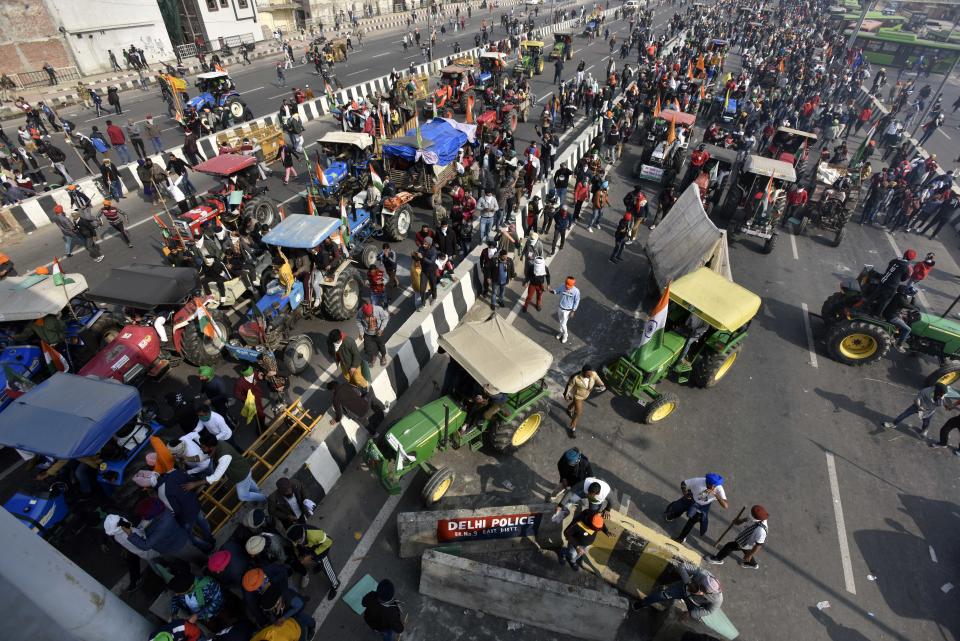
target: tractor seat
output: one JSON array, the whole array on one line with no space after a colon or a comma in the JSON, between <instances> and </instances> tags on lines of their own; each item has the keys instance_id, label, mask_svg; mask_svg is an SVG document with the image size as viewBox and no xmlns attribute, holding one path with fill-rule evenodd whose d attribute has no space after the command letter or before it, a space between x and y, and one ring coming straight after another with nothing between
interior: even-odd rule
<instances>
[{"instance_id":1,"label":"tractor seat","mask_svg":"<svg viewBox=\"0 0 960 641\"><path fill-rule=\"evenodd\" d=\"M240 325L238 329L238 333L242 340L247 344L256 344L259 340L260 332L258 322L255 320L251 320Z\"/></svg>"},{"instance_id":2,"label":"tractor seat","mask_svg":"<svg viewBox=\"0 0 960 641\"><path fill-rule=\"evenodd\" d=\"M672 361L680 352L683 349L686 339L682 336L670 331L664 331L662 343L660 347L653 351L648 353L641 361L640 356L640 348L634 349L630 356L631 363L637 367L647 372L653 371L664 363Z\"/></svg>"}]
</instances>

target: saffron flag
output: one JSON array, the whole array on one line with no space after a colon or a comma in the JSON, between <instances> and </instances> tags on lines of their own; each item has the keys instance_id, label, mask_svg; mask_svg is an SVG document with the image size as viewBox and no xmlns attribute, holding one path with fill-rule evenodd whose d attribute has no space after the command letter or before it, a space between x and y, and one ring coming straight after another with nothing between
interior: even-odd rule
<instances>
[{"instance_id":1,"label":"saffron flag","mask_svg":"<svg viewBox=\"0 0 960 641\"><path fill-rule=\"evenodd\" d=\"M660 98L658 95L657 101L654 107L653 113L653 117L655 118L659 116L661 109L661 103Z\"/></svg>"},{"instance_id":2,"label":"saffron flag","mask_svg":"<svg viewBox=\"0 0 960 641\"><path fill-rule=\"evenodd\" d=\"M728 108L730 99L730 89L728 89L726 93L725 99L724 102L724 110L725 112Z\"/></svg>"},{"instance_id":3,"label":"saffron flag","mask_svg":"<svg viewBox=\"0 0 960 641\"><path fill-rule=\"evenodd\" d=\"M70 368L66 358L46 341L41 340L41 348L48 368L61 372L68 372Z\"/></svg>"},{"instance_id":4,"label":"saffron flag","mask_svg":"<svg viewBox=\"0 0 960 641\"><path fill-rule=\"evenodd\" d=\"M657 349L662 346L662 339L667 317L669 298L669 283L668 283L660 299L654 308L644 326L640 344L640 355L642 360L644 355Z\"/></svg>"},{"instance_id":5,"label":"saffron flag","mask_svg":"<svg viewBox=\"0 0 960 641\"><path fill-rule=\"evenodd\" d=\"M694 78L693 67L692 62L688 61L688 65L687 76L690 80Z\"/></svg>"},{"instance_id":6,"label":"saffron flag","mask_svg":"<svg viewBox=\"0 0 960 641\"><path fill-rule=\"evenodd\" d=\"M696 63L696 68L701 71L705 71L705 59L703 54L701 53L698 57Z\"/></svg>"},{"instance_id":7,"label":"saffron flag","mask_svg":"<svg viewBox=\"0 0 960 641\"><path fill-rule=\"evenodd\" d=\"M675 118L672 117L669 122L669 126L666 139L667 144L672 144L676 139L676 133Z\"/></svg>"},{"instance_id":8,"label":"saffron flag","mask_svg":"<svg viewBox=\"0 0 960 641\"><path fill-rule=\"evenodd\" d=\"M75 281L63 275L58 259L54 257L52 269L53 283L57 286L64 286L68 284L73 284Z\"/></svg>"},{"instance_id":9,"label":"saffron flag","mask_svg":"<svg viewBox=\"0 0 960 641\"><path fill-rule=\"evenodd\" d=\"M316 162L316 172L317 178L321 186L327 187L330 186L329 180L327 179L323 170L319 162Z\"/></svg>"}]
</instances>

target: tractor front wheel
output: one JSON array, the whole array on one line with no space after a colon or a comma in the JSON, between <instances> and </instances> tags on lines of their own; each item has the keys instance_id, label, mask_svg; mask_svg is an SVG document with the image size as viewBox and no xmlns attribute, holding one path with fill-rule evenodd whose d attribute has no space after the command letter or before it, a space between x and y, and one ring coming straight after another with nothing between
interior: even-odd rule
<instances>
[{"instance_id":1,"label":"tractor front wheel","mask_svg":"<svg viewBox=\"0 0 960 641\"><path fill-rule=\"evenodd\" d=\"M413 216L412 208L408 205L403 205L391 215L385 215L386 219L383 226L383 232L386 239L395 242L401 241L405 239L410 227Z\"/></svg>"},{"instance_id":2,"label":"tractor front wheel","mask_svg":"<svg viewBox=\"0 0 960 641\"><path fill-rule=\"evenodd\" d=\"M340 274L335 284L323 287L323 295L322 306L324 314L329 320L347 320L353 318L359 305L360 295L360 284L358 279L351 269L345 269Z\"/></svg>"},{"instance_id":3,"label":"tractor front wheel","mask_svg":"<svg viewBox=\"0 0 960 641\"><path fill-rule=\"evenodd\" d=\"M826 341L828 350L832 357L841 363L853 366L860 366L875 362L884 356L890 349L893 343L893 337L881 326L866 321L848 321L835 324L829 328Z\"/></svg>"},{"instance_id":4,"label":"tractor front wheel","mask_svg":"<svg viewBox=\"0 0 960 641\"><path fill-rule=\"evenodd\" d=\"M261 196L253 198L244 205L245 213L251 214L258 224L272 227L276 222L278 217L277 206L269 199Z\"/></svg>"},{"instance_id":5,"label":"tractor front wheel","mask_svg":"<svg viewBox=\"0 0 960 641\"><path fill-rule=\"evenodd\" d=\"M307 368L314 353L314 347L313 342L307 335L296 335L291 337L284 349L283 360L285 366L288 372L293 375L299 375Z\"/></svg>"},{"instance_id":6,"label":"tractor front wheel","mask_svg":"<svg viewBox=\"0 0 960 641\"><path fill-rule=\"evenodd\" d=\"M834 238L831 244L833 248L839 247L842 242L845 235L845 227L841 227L835 234Z\"/></svg>"},{"instance_id":7,"label":"tractor front wheel","mask_svg":"<svg viewBox=\"0 0 960 641\"><path fill-rule=\"evenodd\" d=\"M821 317L824 323L829 326L844 320L845 296L842 292L836 292L827 298L824 302L821 309Z\"/></svg>"},{"instance_id":8,"label":"tractor front wheel","mask_svg":"<svg viewBox=\"0 0 960 641\"><path fill-rule=\"evenodd\" d=\"M449 490L455 481L456 475L449 467L442 467L435 471L428 480L421 493L421 498L424 506L430 508L437 504Z\"/></svg>"},{"instance_id":9,"label":"tractor front wheel","mask_svg":"<svg viewBox=\"0 0 960 641\"><path fill-rule=\"evenodd\" d=\"M532 439L539 430L548 414L543 406L536 406L524 415L515 417L510 421L498 423L487 431L487 443L495 451L501 453L509 453L515 451Z\"/></svg>"},{"instance_id":10,"label":"tractor front wheel","mask_svg":"<svg viewBox=\"0 0 960 641\"><path fill-rule=\"evenodd\" d=\"M691 380L694 386L702 388L714 387L727 373L739 356L742 346L739 344L726 352L714 353L699 359L694 364Z\"/></svg>"},{"instance_id":11,"label":"tractor front wheel","mask_svg":"<svg viewBox=\"0 0 960 641\"><path fill-rule=\"evenodd\" d=\"M649 403L645 406L642 418L642 422L649 425L661 422L674 413L679 404L679 398L674 394L668 392L662 394L656 399Z\"/></svg>"},{"instance_id":12,"label":"tractor front wheel","mask_svg":"<svg viewBox=\"0 0 960 641\"><path fill-rule=\"evenodd\" d=\"M235 122L239 122L243 119L246 109L242 102L239 99L235 98L228 101L225 106L233 118Z\"/></svg>"},{"instance_id":13,"label":"tractor front wheel","mask_svg":"<svg viewBox=\"0 0 960 641\"><path fill-rule=\"evenodd\" d=\"M765 241L763 248L763 253L768 254L772 253L774 247L775 247L777 239L777 234L772 234L770 238Z\"/></svg>"},{"instance_id":14,"label":"tractor front wheel","mask_svg":"<svg viewBox=\"0 0 960 641\"><path fill-rule=\"evenodd\" d=\"M378 249L376 245L372 243L367 243L362 246L359 253L360 262L364 269L368 269L376 264L377 261Z\"/></svg>"},{"instance_id":15,"label":"tractor front wheel","mask_svg":"<svg viewBox=\"0 0 960 641\"><path fill-rule=\"evenodd\" d=\"M222 342L216 335L212 339L202 332L197 322L192 321L183 328L182 343L182 357L193 365L200 366L206 366L213 365L218 362L221 356ZM219 330L219 336L226 336L227 334L222 314L211 312L214 321L217 325Z\"/></svg>"},{"instance_id":16,"label":"tractor front wheel","mask_svg":"<svg viewBox=\"0 0 960 641\"><path fill-rule=\"evenodd\" d=\"M947 362L947 363L928 376L925 380L924 387L928 387L940 383L947 385L954 385L960 378L960 362L957 361Z\"/></svg>"}]
</instances>

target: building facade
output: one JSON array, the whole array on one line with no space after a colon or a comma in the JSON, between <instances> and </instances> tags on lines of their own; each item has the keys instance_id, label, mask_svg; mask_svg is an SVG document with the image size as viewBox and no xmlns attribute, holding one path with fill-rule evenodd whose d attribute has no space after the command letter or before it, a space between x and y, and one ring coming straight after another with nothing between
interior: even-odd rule
<instances>
[{"instance_id":1,"label":"building facade","mask_svg":"<svg viewBox=\"0 0 960 641\"><path fill-rule=\"evenodd\" d=\"M295 0L258 0L257 8L260 13L264 33L268 35L278 26L283 32L288 33L304 25L306 18L306 10L302 2Z\"/></svg>"},{"instance_id":2,"label":"building facade","mask_svg":"<svg viewBox=\"0 0 960 641\"><path fill-rule=\"evenodd\" d=\"M163 15L171 41L176 45L197 43L199 39L206 43L208 49L216 49L221 38L233 46L241 40L263 40L263 35L256 0L157 0L163 8Z\"/></svg>"}]
</instances>

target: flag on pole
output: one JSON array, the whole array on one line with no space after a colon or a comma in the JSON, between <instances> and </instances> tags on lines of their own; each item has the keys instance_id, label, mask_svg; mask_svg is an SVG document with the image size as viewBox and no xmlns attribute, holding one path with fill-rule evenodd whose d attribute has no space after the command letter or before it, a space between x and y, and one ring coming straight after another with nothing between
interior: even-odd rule
<instances>
[{"instance_id":1,"label":"flag on pole","mask_svg":"<svg viewBox=\"0 0 960 641\"><path fill-rule=\"evenodd\" d=\"M661 109L661 103L660 98L658 95L657 101L654 107L653 113L653 117L655 118L659 116Z\"/></svg>"},{"instance_id":2,"label":"flag on pole","mask_svg":"<svg viewBox=\"0 0 960 641\"><path fill-rule=\"evenodd\" d=\"M667 144L672 144L676 139L676 133L675 118L671 117L669 121L669 126L666 139Z\"/></svg>"},{"instance_id":3,"label":"flag on pole","mask_svg":"<svg viewBox=\"0 0 960 641\"><path fill-rule=\"evenodd\" d=\"M705 59L702 53L698 57L696 63L696 68L700 71L705 71Z\"/></svg>"},{"instance_id":4,"label":"flag on pole","mask_svg":"<svg viewBox=\"0 0 960 641\"><path fill-rule=\"evenodd\" d=\"M724 102L724 110L725 112L728 108L730 99L730 89L728 89L726 93L725 99Z\"/></svg>"},{"instance_id":5,"label":"flag on pole","mask_svg":"<svg viewBox=\"0 0 960 641\"><path fill-rule=\"evenodd\" d=\"M209 338L215 340L223 341L225 337L222 335L220 326L215 321L205 305L203 299L199 298L194 299L197 310L194 316L202 333Z\"/></svg>"},{"instance_id":6,"label":"flag on pole","mask_svg":"<svg viewBox=\"0 0 960 641\"><path fill-rule=\"evenodd\" d=\"M65 357L51 345L45 341L41 340L41 348L48 368L61 372L66 372L70 370L69 365Z\"/></svg>"},{"instance_id":7,"label":"flag on pole","mask_svg":"<svg viewBox=\"0 0 960 641\"><path fill-rule=\"evenodd\" d=\"M423 141L419 122L419 118L417 114L414 115L415 121L416 136L418 149L422 149L423 145Z\"/></svg>"},{"instance_id":8,"label":"flag on pole","mask_svg":"<svg viewBox=\"0 0 960 641\"><path fill-rule=\"evenodd\" d=\"M344 243L343 248L347 247L350 243L350 237L348 220L347 215L346 200L341 197L340 204L341 234Z\"/></svg>"},{"instance_id":9,"label":"flag on pole","mask_svg":"<svg viewBox=\"0 0 960 641\"><path fill-rule=\"evenodd\" d=\"M640 360L644 359L645 355L661 347L663 334L667 318L669 299L669 283L668 283L659 301L651 313L644 326L640 342Z\"/></svg>"},{"instance_id":10,"label":"flag on pole","mask_svg":"<svg viewBox=\"0 0 960 641\"><path fill-rule=\"evenodd\" d=\"M779 61L778 68L780 74L784 73L785 69L785 65L784 58L781 57Z\"/></svg>"},{"instance_id":11,"label":"flag on pole","mask_svg":"<svg viewBox=\"0 0 960 641\"><path fill-rule=\"evenodd\" d=\"M850 161L848 166L852 167L860 163L870 142L875 134L877 129L877 123L875 123L857 149Z\"/></svg>"},{"instance_id":12,"label":"flag on pole","mask_svg":"<svg viewBox=\"0 0 960 641\"><path fill-rule=\"evenodd\" d=\"M378 173L374 168L372 164L369 164L368 167L369 167L371 182L377 189L382 191L384 183L382 179Z\"/></svg>"},{"instance_id":13,"label":"flag on pole","mask_svg":"<svg viewBox=\"0 0 960 641\"><path fill-rule=\"evenodd\" d=\"M381 139L385 141L387 140L387 136L385 126L385 117L383 113L378 113L379 118L378 119Z\"/></svg>"},{"instance_id":14,"label":"flag on pole","mask_svg":"<svg viewBox=\"0 0 960 641\"><path fill-rule=\"evenodd\" d=\"M57 286L63 286L74 283L75 281L65 276L62 271L58 259L54 257L52 269L53 283Z\"/></svg>"},{"instance_id":15,"label":"flag on pole","mask_svg":"<svg viewBox=\"0 0 960 641\"><path fill-rule=\"evenodd\" d=\"M676 111L681 111L681 108L679 100L676 98L674 98L674 107Z\"/></svg>"},{"instance_id":16,"label":"flag on pole","mask_svg":"<svg viewBox=\"0 0 960 641\"><path fill-rule=\"evenodd\" d=\"M705 97L705 87L706 83L705 81L700 83L700 98L702 101Z\"/></svg>"},{"instance_id":17,"label":"flag on pole","mask_svg":"<svg viewBox=\"0 0 960 641\"><path fill-rule=\"evenodd\" d=\"M692 61L688 61L688 65L687 74L688 79L692 79L694 78L693 67Z\"/></svg>"},{"instance_id":18,"label":"flag on pole","mask_svg":"<svg viewBox=\"0 0 960 641\"><path fill-rule=\"evenodd\" d=\"M768 211L770 203L772 191L773 191L773 176L771 175L765 188L762 197L761 208L761 214L766 215Z\"/></svg>"},{"instance_id":19,"label":"flag on pole","mask_svg":"<svg viewBox=\"0 0 960 641\"><path fill-rule=\"evenodd\" d=\"M248 389L241 412L241 417L246 421L246 425L252 423L257 418L256 401L253 391Z\"/></svg>"},{"instance_id":20,"label":"flag on pole","mask_svg":"<svg viewBox=\"0 0 960 641\"><path fill-rule=\"evenodd\" d=\"M324 172L318 160L316 164L316 173L318 181L320 185L326 187L330 186L330 182L326 177Z\"/></svg>"},{"instance_id":21,"label":"flag on pole","mask_svg":"<svg viewBox=\"0 0 960 641\"><path fill-rule=\"evenodd\" d=\"M307 193L307 214L311 216L316 215L315 208L312 195L309 193Z\"/></svg>"},{"instance_id":22,"label":"flag on pole","mask_svg":"<svg viewBox=\"0 0 960 641\"><path fill-rule=\"evenodd\" d=\"M719 162L714 162L711 167L709 171L709 179L710 183L715 183L719 176Z\"/></svg>"}]
</instances>

